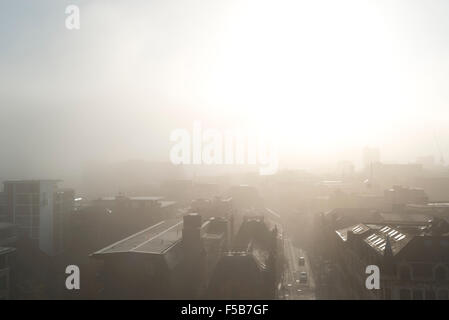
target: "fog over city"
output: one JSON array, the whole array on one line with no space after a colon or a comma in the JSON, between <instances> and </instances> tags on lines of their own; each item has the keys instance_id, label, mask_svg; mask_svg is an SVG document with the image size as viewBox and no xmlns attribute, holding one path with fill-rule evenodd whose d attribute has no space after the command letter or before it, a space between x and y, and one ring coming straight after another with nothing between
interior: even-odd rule
<instances>
[{"instance_id":1,"label":"fog over city","mask_svg":"<svg viewBox=\"0 0 449 320\"><path fill-rule=\"evenodd\" d=\"M179 128L191 128L194 120L201 120L205 127L219 128L258 126L275 138L279 145L280 168L313 168L333 165L340 160L349 160L361 166L361 151L366 145L381 148L383 160L391 162L414 162L417 156L448 154L449 25L448 19L449 6L446 1L279 1L170 1L75 1L82 7L81 28L76 32L67 32L59 15L71 1L3 1L0 5L1 72L0 77L0 143L2 151L0 178L56 176L72 180L92 163L111 163L131 160L168 161L170 131Z\"/></svg>"},{"instance_id":2,"label":"fog over city","mask_svg":"<svg viewBox=\"0 0 449 320\"><path fill-rule=\"evenodd\" d=\"M283 312L296 316L304 305L284 303L276 300L449 300L449 1L443 0L91 0L1 0L0 5L0 300L174 300L178 303L144 305L151 311L162 309L166 318L181 318L187 315L213 317L236 315L274 316Z\"/></svg>"}]
</instances>

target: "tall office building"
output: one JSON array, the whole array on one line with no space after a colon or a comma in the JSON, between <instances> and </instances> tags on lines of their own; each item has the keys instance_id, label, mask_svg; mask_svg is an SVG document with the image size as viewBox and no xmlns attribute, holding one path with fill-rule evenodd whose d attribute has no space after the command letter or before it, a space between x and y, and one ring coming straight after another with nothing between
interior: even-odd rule
<instances>
[{"instance_id":1,"label":"tall office building","mask_svg":"<svg viewBox=\"0 0 449 320\"><path fill-rule=\"evenodd\" d=\"M7 212L6 199L6 195L4 192L0 192L0 223L2 222L6 222L7 220Z\"/></svg>"},{"instance_id":2,"label":"tall office building","mask_svg":"<svg viewBox=\"0 0 449 320\"><path fill-rule=\"evenodd\" d=\"M63 235L65 215L73 209L73 202L74 194L73 190L62 189L58 189L58 180L12 180L4 182L4 194L6 202L6 220L18 226L19 236L26 237L36 242L40 250L51 256L55 255L63 251Z\"/></svg>"},{"instance_id":3,"label":"tall office building","mask_svg":"<svg viewBox=\"0 0 449 320\"><path fill-rule=\"evenodd\" d=\"M369 169L371 165L376 163L380 162L380 152L378 148L365 147L363 150L363 163L364 167Z\"/></svg>"}]
</instances>

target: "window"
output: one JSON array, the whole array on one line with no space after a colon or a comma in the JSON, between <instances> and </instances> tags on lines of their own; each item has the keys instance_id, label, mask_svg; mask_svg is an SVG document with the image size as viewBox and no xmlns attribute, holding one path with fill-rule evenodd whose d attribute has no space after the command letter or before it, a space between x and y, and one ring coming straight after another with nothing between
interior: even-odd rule
<instances>
[{"instance_id":1,"label":"window","mask_svg":"<svg viewBox=\"0 0 449 320\"><path fill-rule=\"evenodd\" d=\"M16 204L28 205L31 204L31 194L20 194L16 195Z\"/></svg>"},{"instance_id":2,"label":"window","mask_svg":"<svg viewBox=\"0 0 449 320\"><path fill-rule=\"evenodd\" d=\"M435 292L432 290L427 290L426 293L426 300L435 300L436 296L435 297Z\"/></svg>"},{"instance_id":3,"label":"window","mask_svg":"<svg viewBox=\"0 0 449 320\"><path fill-rule=\"evenodd\" d=\"M408 281L411 280L411 268L408 266L401 266L399 269L399 279L404 281Z\"/></svg>"},{"instance_id":4,"label":"window","mask_svg":"<svg viewBox=\"0 0 449 320\"><path fill-rule=\"evenodd\" d=\"M32 217L32 225L35 226L35 227L40 225L40 217L37 215L33 216Z\"/></svg>"},{"instance_id":5,"label":"window","mask_svg":"<svg viewBox=\"0 0 449 320\"><path fill-rule=\"evenodd\" d=\"M16 215L15 220L15 224L22 227L27 227L31 226L31 220L30 216Z\"/></svg>"},{"instance_id":6,"label":"window","mask_svg":"<svg viewBox=\"0 0 449 320\"><path fill-rule=\"evenodd\" d=\"M434 277L437 282L441 282L446 280L447 275L446 274L446 270L443 266L439 265L441 266L437 266L434 271Z\"/></svg>"},{"instance_id":7,"label":"window","mask_svg":"<svg viewBox=\"0 0 449 320\"><path fill-rule=\"evenodd\" d=\"M15 210L15 214L18 215L30 215L31 213L31 207L27 205L16 205Z\"/></svg>"},{"instance_id":8,"label":"window","mask_svg":"<svg viewBox=\"0 0 449 320\"><path fill-rule=\"evenodd\" d=\"M391 289L389 288L384 288L384 299L387 300L391 300Z\"/></svg>"},{"instance_id":9,"label":"window","mask_svg":"<svg viewBox=\"0 0 449 320\"><path fill-rule=\"evenodd\" d=\"M414 289L413 292L413 300L422 300L424 299L423 295L423 291L419 289Z\"/></svg>"},{"instance_id":10,"label":"window","mask_svg":"<svg viewBox=\"0 0 449 320\"><path fill-rule=\"evenodd\" d=\"M34 239L38 239L39 237L39 228L32 228L31 231L31 238Z\"/></svg>"},{"instance_id":11,"label":"window","mask_svg":"<svg viewBox=\"0 0 449 320\"><path fill-rule=\"evenodd\" d=\"M411 298L411 293L409 289L401 289L399 292L399 296L400 300L410 300Z\"/></svg>"},{"instance_id":12,"label":"window","mask_svg":"<svg viewBox=\"0 0 449 320\"><path fill-rule=\"evenodd\" d=\"M437 295L438 300L447 300L449 299L448 290L444 289L440 289L438 292L438 297Z\"/></svg>"},{"instance_id":13,"label":"window","mask_svg":"<svg viewBox=\"0 0 449 320\"><path fill-rule=\"evenodd\" d=\"M20 183L15 185L15 189L17 193L38 193L39 191L39 183L35 183L25 184Z\"/></svg>"},{"instance_id":14,"label":"window","mask_svg":"<svg viewBox=\"0 0 449 320\"><path fill-rule=\"evenodd\" d=\"M7 287L7 280L6 276L1 276L0 279L0 290L5 290Z\"/></svg>"},{"instance_id":15,"label":"window","mask_svg":"<svg viewBox=\"0 0 449 320\"><path fill-rule=\"evenodd\" d=\"M42 198L42 206L47 206L48 204L47 194L44 192L43 191Z\"/></svg>"},{"instance_id":16,"label":"window","mask_svg":"<svg viewBox=\"0 0 449 320\"><path fill-rule=\"evenodd\" d=\"M35 206L39 206L39 197L40 197L38 193L37 194L33 194L32 197L32 204Z\"/></svg>"}]
</instances>

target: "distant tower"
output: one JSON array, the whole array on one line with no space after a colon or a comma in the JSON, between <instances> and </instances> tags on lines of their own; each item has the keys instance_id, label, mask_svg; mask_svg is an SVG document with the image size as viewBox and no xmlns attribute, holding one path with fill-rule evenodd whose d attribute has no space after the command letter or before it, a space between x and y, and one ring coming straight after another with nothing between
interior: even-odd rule
<instances>
[{"instance_id":1,"label":"distant tower","mask_svg":"<svg viewBox=\"0 0 449 320\"><path fill-rule=\"evenodd\" d=\"M380 162L380 152L378 148L365 147L363 150L363 161L364 167L365 169L369 169L372 164Z\"/></svg>"},{"instance_id":2,"label":"distant tower","mask_svg":"<svg viewBox=\"0 0 449 320\"><path fill-rule=\"evenodd\" d=\"M368 174L368 178L364 181L364 183L368 189L372 189L374 185L373 174L373 164L379 163L380 161L380 154L379 149L375 148L367 147L365 147L363 151L363 159L364 169L367 174Z\"/></svg>"}]
</instances>

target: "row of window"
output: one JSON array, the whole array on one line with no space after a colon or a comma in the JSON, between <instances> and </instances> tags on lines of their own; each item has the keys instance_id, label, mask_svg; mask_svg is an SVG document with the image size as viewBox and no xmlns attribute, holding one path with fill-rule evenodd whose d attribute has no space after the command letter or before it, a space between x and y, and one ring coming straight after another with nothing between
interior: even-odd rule
<instances>
[{"instance_id":1,"label":"row of window","mask_svg":"<svg viewBox=\"0 0 449 320\"><path fill-rule=\"evenodd\" d=\"M444 266L440 265L435 268L434 269L434 277L435 281L440 281L440 282L448 280L448 274L449 274L448 270ZM404 281L408 281L412 280L412 269L410 266L404 265L399 267L399 279Z\"/></svg>"},{"instance_id":2,"label":"row of window","mask_svg":"<svg viewBox=\"0 0 449 320\"><path fill-rule=\"evenodd\" d=\"M22 227L27 227L34 226L38 227L40 224L40 216L38 215L28 216L30 215L16 215L15 218L15 224Z\"/></svg>"},{"instance_id":3,"label":"row of window","mask_svg":"<svg viewBox=\"0 0 449 320\"><path fill-rule=\"evenodd\" d=\"M38 206L21 205L17 205L15 208L15 214L18 215L39 215L40 211Z\"/></svg>"},{"instance_id":4,"label":"row of window","mask_svg":"<svg viewBox=\"0 0 449 320\"><path fill-rule=\"evenodd\" d=\"M414 289L403 288L399 290L399 299L402 300L412 300L410 299L417 300L449 300L449 291L446 289L442 289L436 290L436 293L434 290Z\"/></svg>"},{"instance_id":5,"label":"row of window","mask_svg":"<svg viewBox=\"0 0 449 320\"><path fill-rule=\"evenodd\" d=\"M18 231L20 236L27 236L31 238L32 239L38 239L40 234L40 232L39 228L21 227L20 227Z\"/></svg>"}]
</instances>

